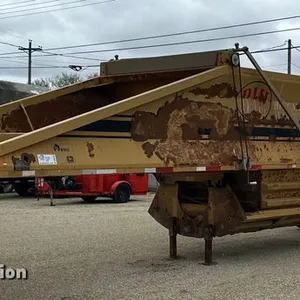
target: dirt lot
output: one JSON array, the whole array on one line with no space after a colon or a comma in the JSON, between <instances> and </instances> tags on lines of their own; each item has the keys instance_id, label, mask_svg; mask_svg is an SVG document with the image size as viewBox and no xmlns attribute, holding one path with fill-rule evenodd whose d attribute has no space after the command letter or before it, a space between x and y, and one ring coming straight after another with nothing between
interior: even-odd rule
<instances>
[{"instance_id":1,"label":"dirt lot","mask_svg":"<svg viewBox=\"0 0 300 300\"><path fill-rule=\"evenodd\" d=\"M140 197L125 204L113 204L107 201L90 204L83 204L80 199L63 199L55 200L56 206L50 208L48 200L23 199L12 195L2 196L0 198L0 263L13 268L27 268L29 276L27 280L0 280L0 299L62 299L66 300L97 299L214 299L222 300L229 299L299 299L300 291L299 267L300 263L300 230L295 227L263 231L259 233L243 234L216 239L214 243L214 259L218 264L208 267L202 265L204 241L182 237L178 238L178 251L182 258L174 262L168 259L168 233L148 215L147 211L152 197Z\"/></svg>"}]
</instances>

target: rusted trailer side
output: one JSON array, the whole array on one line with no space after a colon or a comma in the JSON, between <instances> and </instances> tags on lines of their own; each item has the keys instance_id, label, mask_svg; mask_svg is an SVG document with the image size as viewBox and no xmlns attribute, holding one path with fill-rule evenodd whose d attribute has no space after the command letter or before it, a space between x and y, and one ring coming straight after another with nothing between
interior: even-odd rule
<instances>
[{"instance_id":1,"label":"rusted trailer side","mask_svg":"<svg viewBox=\"0 0 300 300\"><path fill-rule=\"evenodd\" d=\"M79 83L73 84L63 88L47 92L37 96L29 97L0 106L0 133L8 132L19 133L23 133L35 130L99 108L169 83L201 72L213 68L221 63L228 55L226 50L222 51L215 51L200 53L176 55L169 57L119 60L101 64L101 76L96 78Z\"/></svg>"},{"instance_id":2,"label":"rusted trailer side","mask_svg":"<svg viewBox=\"0 0 300 300\"><path fill-rule=\"evenodd\" d=\"M296 96L300 91L300 77L269 72L264 73L276 90L254 69L244 68L233 62L235 50L215 52L215 68L204 68L201 72L145 90L140 93L126 92L130 95L109 104L8 139L0 142L0 177L9 178L35 176L47 178L55 188L55 176L83 174L138 173L154 173L160 183L159 189L148 212L170 231L170 256L176 256L176 234L206 239L206 261L211 262L210 252L212 237L217 236L300 224L300 133L294 121L300 119L300 103ZM106 64L106 70L112 78L123 77L116 61ZM142 71L131 60L132 73L126 78L138 77ZM277 92L285 100L284 105L276 97ZM287 114L283 107L289 108ZM135 91L139 89L137 83Z\"/></svg>"}]
</instances>

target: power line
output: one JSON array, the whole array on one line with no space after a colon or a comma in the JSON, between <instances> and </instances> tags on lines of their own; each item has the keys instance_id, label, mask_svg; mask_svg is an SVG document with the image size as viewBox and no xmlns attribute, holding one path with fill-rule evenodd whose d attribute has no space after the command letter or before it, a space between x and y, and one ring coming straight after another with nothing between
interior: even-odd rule
<instances>
[{"instance_id":1,"label":"power line","mask_svg":"<svg viewBox=\"0 0 300 300\"><path fill-rule=\"evenodd\" d=\"M96 50L85 51L75 52L67 52L62 54L60 53L54 53L47 51L48 54L36 56L37 57L56 56L54 55L62 56L82 54L109 52L116 51L133 50L151 48L170 46L182 45L189 44L209 42L230 39L242 38L254 36L264 35L277 33L284 32L300 30L300 26L295 28L291 28L279 30L267 31L254 33L244 34L232 36L221 37L206 39L194 40L188 41L184 41L168 43L157 44L138 46L134 46L119 48L108 49ZM277 49L271 49L267 50L259 50L260 52L267 51L277 51ZM4 55L12 54L19 54L15 52L6 53ZM17 57L25 57L23 56L14 56ZM260 53L258 52L251 52L254 53ZM8 58L14 58L12 57L5 57ZM2 53L1 56L5 53ZM42 52L46 53L46 51ZM298 48L300 47L295 47Z\"/></svg>"},{"instance_id":2,"label":"power line","mask_svg":"<svg viewBox=\"0 0 300 300\"><path fill-rule=\"evenodd\" d=\"M64 5L77 3L82 2L87 0L77 0L75 1L68 2L66 3L62 3L51 5L44 6L40 7L38 7L27 9L16 10L2 13L0 13L0 15L4 15L17 13L22 12L27 12L31 11L38 10L45 8L50 8L59 6ZM52 1L48 1L47 4L50 3L57 2L61 0L50 0ZM36 5L41 5L46 3L39 3ZM28 7L28 5L25 6L26 7ZM30 6L32 6L33 5L29 5Z\"/></svg>"},{"instance_id":3,"label":"power line","mask_svg":"<svg viewBox=\"0 0 300 300\"><path fill-rule=\"evenodd\" d=\"M14 47L19 47L19 46L14 44L2 41L0 41L0 44L7 45ZM16 52L14 53L19 53L17 52Z\"/></svg>"},{"instance_id":4,"label":"power line","mask_svg":"<svg viewBox=\"0 0 300 300\"><path fill-rule=\"evenodd\" d=\"M152 48L162 47L169 46L173 46L189 44L209 42L216 41L231 39L242 38L263 35L272 34L282 32L284 32L300 30L300 26L295 28L291 28L279 30L267 31L254 33L244 34L232 36L221 37L206 39L194 40L188 41L184 41L168 43L157 44L138 46L133 46L120 48L106 49L98 50L94 50L75 52L69 52L63 53L63 56L70 55L95 53L99 53L117 51L134 50ZM57 55L54 53L50 53L40 56L36 57L49 56ZM272 49L268 50L259 50L260 52L265 51L275 51L278 49ZM16 57L20 57L22 56L18 56Z\"/></svg>"},{"instance_id":5,"label":"power line","mask_svg":"<svg viewBox=\"0 0 300 300\"><path fill-rule=\"evenodd\" d=\"M83 57L79 56L65 55L61 53L55 53L47 51L40 51L42 52L53 55L54 56L60 56L72 58L88 60L101 61L107 61L102 59L91 58ZM8 45L14 47L20 48L20 46L13 44L1 41L0 40L0 44ZM22 58L26 56L17 56L15 57L0 57L3 58ZM19 54L19 52L10 52L10 54ZM36 56L39 57L43 57L41 56ZM0 55L4 55L2 54L4 53L0 54ZM7 54L9 54L8 52Z\"/></svg>"},{"instance_id":6,"label":"power line","mask_svg":"<svg viewBox=\"0 0 300 300\"><path fill-rule=\"evenodd\" d=\"M263 53L273 52L284 51L290 49L287 47L283 47L285 48L281 48L266 50L257 50L251 51L252 54L256 54ZM291 49L296 49L300 48L300 45L296 46L292 46ZM243 54L244 53L240 54L243 55Z\"/></svg>"},{"instance_id":7,"label":"power line","mask_svg":"<svg viewBox=\"0 0 300 300\"><path fill-rule=\"evenodd\" d=\"M145 40L161 38L178 36L190 34L207 32L211 31L215 31L240 27L255 25L280 21L293 19L300 18L300 15L294 15L296 16L291 16L278 18L259 21L229 25L204 29L193 30L173 33L167 34L156 35L134 38L126 39L111 41L103 42L99 42L87 44L78 45L61 47L50 48L44 49L47 50L60 50L76 48L83 47L95 46L113 44L121 43L125 42L129 42Z\"/></svg>"},{"instance_id":8,"label":"power line","mask_svg":"<svg viewBox=\"0 0 300 300\"><path fill-rule=\"evenodd\" d=\"M155 44L139 46L134 46L119 48L106 49L98 50L80 51L78 52L67 52L63 54L65 55L84 54L95 53L99 53L117 51L121 51L134 50L152 48L171 46L184 45L188 44L203 43L209 42L216 41L231 39L241 38L257 36L271 34L282 32L284 32L300 30L300 27L295 27L297 28L293 28L278 30L268 31L253 33L237 35L233 36L229 36L206 39L194 40L188 41L184 41L168 43ZM51 56L54 54L47 54L43 56ZM272 49L275 50L277 49Z\"/></svg>"},{"instance_id":9,"label":"power line","mask_svg":"<svg viewBox=\"0 0 300 300\"><path fill-rule=\"evenodd\" d=\"M70 68L70 64L69 66L65 65L60 65L62 66L56 65L52 65L54 66L42 66L32 67L32 69L49 69L66 68ZM22 66L16 67L11 67L7 66L1 67L0 65L0 69L4 70L15 69L28 69L28 67L24 66L23 68ZM86 66L80 66L83 68L89 68L93 67L93 68L97 67L98 69L99 65L88 65Z\"/></svg>"},{"instance_id":10,"label":"power line","mask_svg":"<svg viewBox=\"0 0 300 300\"><path fill-rule=\"evenodd\" d=\"M21 17L33 15L45 13L59 11L71 9L84 7L94 5L102 4L111 2L120 1L118 0L103 0L105 1L101 1L93 3L89 3L81 5L74 6L62 8L48 10L39 12L35 12L24 14L9 16L0 17L1 21L3 19L9 19L19 17Z\"/></svg>"},{"instance_id":11,"label":"power line","mask_svg":"<svg viewBox=\"0 0 300 300\"><path fill-rule=\"evenodd\" d=\"M25 4L25 5L23 4L18 6L3 8L2 7L1 11L14 10L18 8L27 7L31 7L35 5L42 5L46 3L36 3L36 2L32 4ZM59 0L51 0L47 2L47 4L49 3L61 1ZM9 13L13 13L18 12L20 11L13 11L11 12L7 12ZM30 8L29 8L30 10L32 9ZM22 11L24 11L23 9Z\"/></svg>"},{"instance_id":12,"label":"power line","mask_svg":"<svg viewBox=\"0 0 300 300\"><path fill-rule=\"evenodd\" d=\"M107 61L107 60L92 58L83 57L79 56L66 55L61 53L55 53L47 51L42 50L44 51L41 52L48 54L50 55L44 55L36 56L37 58L45 56L59 56L72 58L88 60L101 61Z\"/></svg>"},{"instance_id":13,"label":"power line","mask_svg":"<svg viewBox=\"0 0 300 300\"><path fill-rule=\"evenodd\" d=\"M0 7L9 6L11 5L12 6L19 4L31 2L35 2L37 0L27 0L25 1L21 1L13 3L11 3L1 4Z\"/></svg>"},{"instance_id":14,"label":"power line","mask_svg":"<svg viewBox=\"0 0 300 300\"><path fill-rule=\"evenodd\" d=\"M85 44L69 46L49 48L44 49L47 50L59 50L75 48L92 46L101 45L114 44L119 43L136 41L167 37L177 36L189 34L206 32L226 29L239 27L243 26L247 26L265 23L267 23L285 20L299 18L300 15L296 15L292 16L278 18L265 20L252 22L229 25L218 27L204 29L187 31L167 34L142 37L127 39L111 41ZM17 52L10 52L6 53L0 53L1 56L4 55L20 54ZM282 30L285 31L294 30L298 30L298 28L294 28L296 29L292 29ZM281 31L268 32L270 33L281 32ZM267 34L266 32L261 34ZM19 46L14 45L17 47ZM236 36L234 37L240 37ZM231 38L227 37L225 38Z\"/></svg>"},{"instance_id":15,"label":"power line","mask_svg":"<svg viewBox=\"0 0 300 300\"><path fill-rule=\"evenodd\" d=\"M2 60L5 61L15 63L22 64L27 64L25 65L29 64L24 61L17 60L13 60L5 59L1 58L1 62ZM50 67L51 65L40 63L35 63L35 65L40 66L46 66ZM49 62L52 63L54 62Z\"/></svg>"}]
</instances>

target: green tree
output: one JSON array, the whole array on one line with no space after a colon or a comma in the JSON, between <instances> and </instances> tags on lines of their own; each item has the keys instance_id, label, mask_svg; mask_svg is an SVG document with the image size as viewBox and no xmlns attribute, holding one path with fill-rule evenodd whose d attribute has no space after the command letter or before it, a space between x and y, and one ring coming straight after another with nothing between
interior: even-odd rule
<instances>
[{"instance_id":1,"label":"green tree","mask_svg":"<svg viewBox=\"0 0 300 300\"><path fill-rule=\"evenodd\" d=\"M93 78L99 76L97 72L89 74L85 77L82 77L76 73L66 73L62 72L62 74L54 76L55 77L45 78L35 79L32 84L35 85L41 86L50 90L61 88L65 86Z\"/></svg>"}]
</instances>

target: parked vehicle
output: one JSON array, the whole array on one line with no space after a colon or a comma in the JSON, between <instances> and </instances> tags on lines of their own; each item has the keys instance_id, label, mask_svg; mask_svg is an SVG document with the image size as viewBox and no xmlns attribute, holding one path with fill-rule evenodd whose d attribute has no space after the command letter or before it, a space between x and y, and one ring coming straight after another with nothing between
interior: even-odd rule
<instances>
[{"instance_id":1,"label":"parked vehicle","mask_svg":"<svg viewBox=\"0 0 300 300\"><path fill-rule=\"evenodd\" d=\"M55 183L56 188L53 192L53 197L81 197L84 202L94 202L99 197L111 197L115 203L124 203L128 201L131 195L143 195L147 193L148 189L148 174L116 174L102 175L96 174L98 175L80 175L72 177L63 177L59 179L56 178ZM35 178L35 193L38 195L49 195L51 188L49 183L42 178Z\"/></svg>"}]
</instances>

